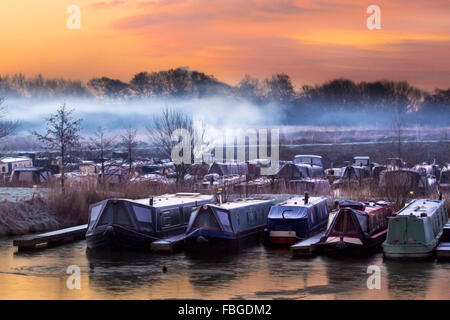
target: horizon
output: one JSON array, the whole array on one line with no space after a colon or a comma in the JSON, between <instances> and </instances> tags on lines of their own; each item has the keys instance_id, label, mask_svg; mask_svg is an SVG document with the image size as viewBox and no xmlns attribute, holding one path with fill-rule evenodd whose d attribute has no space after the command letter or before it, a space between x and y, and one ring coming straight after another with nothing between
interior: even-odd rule
<instances>
[{"instance_id":1,"label":"horizon","mask_svg":"<svg viewBox=\"0 0 450 320\"><path fill-rule=\"evenodd\" d=\"M47 77L46 74L40 73L30 75L20 72L16 72L5 74L0 74L0 79L12 78L15 76L24 76L26 80L32 80L40 77L44 80L61 80L66 81L79 82L84 86L89 87L89 80L106 78L110 80L118 80L129 85L133 79L133 77L141 73L157 73L180 69L189 71L190 72L197 72L202 73L209 77L212 77L219 82L233 88L238 87L240 81L245 79L248 76L261 82L267 80L276 75L286 75L293 81L289 73L277 72L264 78L265 77L255 77L249 74L243 74L241 78L236 82L228 82L225 80L219 78L214 74L205 72L201 70L192 69L188 66L179 66L161 70L146 71L146 70L139 71L132 75L129 79L115 78L111 78L105 75L97 75L86 80L66 77ZM326 79L322 82L310 83L296 83L292 81L294 87L293 89L297 92L301 91L303 86L320 86L333 81L340 80L347 80L356 84L356 85L364 83L391 82L399 83L406 82L411 86L427 93L431 94L437 90L446 90L450 89L450 83L447 85L442 87L424 88L415 85L411 83L406 79L396 80L385 78L370 80L357 80L349 78L337 76L337 77Z\"/></svg>"}]
</instances>

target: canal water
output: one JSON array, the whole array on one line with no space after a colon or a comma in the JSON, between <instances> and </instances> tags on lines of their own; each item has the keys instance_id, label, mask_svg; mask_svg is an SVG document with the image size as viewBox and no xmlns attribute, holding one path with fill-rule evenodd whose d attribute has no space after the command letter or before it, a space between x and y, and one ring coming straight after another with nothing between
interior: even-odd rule
<instances>
[{"instance_id":1,"label":"canal water","mask_svg":"<svg viewBox=\"0 0 450 320\"><path fill-rule=\"evenodd\" d=\"M383 260L381 252L365 258L338 259L318 256L314 258L302 259L292 259L287 249L268 249L262 246L253 246L236 254L218 255L193 255L183 252L171 255L126 252L99 256L86 253L86 245L84 241L30 253L17 253L17 249L12 246L12 239L0 239L0 299L186 299L190 298L203 299L450 299L450 263L432 261L414 262L396 262ZM73 265L78 266L81 272L80 289L68 289L67 282L69 275L66 268ZM367 280L370 275L366 272L370 265L378 266L380 271L380 289L368 289Z\"/></svg>"}]
</instances>

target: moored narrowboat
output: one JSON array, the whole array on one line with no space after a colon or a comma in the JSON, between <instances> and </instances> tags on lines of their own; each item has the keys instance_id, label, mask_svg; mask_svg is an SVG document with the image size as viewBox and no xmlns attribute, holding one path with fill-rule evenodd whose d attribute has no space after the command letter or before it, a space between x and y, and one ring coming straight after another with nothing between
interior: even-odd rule
<instances>
[{"instance_id":1,"label":"moored narrowboat","mask_svg":"<svg viewBox=\"0 0 450 320\"><path fill-rule=\"evenodd\" d=\"M325 229L328 219L329 209L326 197L309 197L307 192L304 197L294 197L280 204L273 206L269 212L267 228L265 230L264 243L267 245L291 245L301 240L316 234Z\"/></svg>"},{"instance_id":2,"label":"moored narrowboat","mask_svg":"<svg viewBox=\"0 0 450 320\"><path fill-rule=\"evenodd\" d=\"M371 202L364 203L360 202L346 200L340 202L338 210L330 213L326 232L317 245L324 253L339 254L344 254L348 253L355 254L361 254L368 253L379 246L386 238L388 219L393 214L394 210L393 204L385 201Z\"/></svg>"},{"instance_id":3,"label":"moored narrowboat","mask_svg":"<svg viewBox=\"0 0 450 320\"><path fill-rule=\"evenodd\" d=\"M136 200L124 199L108 199L91 205L90 210L88 229L86 235L87 245L88 249L118 249L122 248L137 249L149 249L150 243L156 240L184 233L193 210L205 204L214 203L214 197L209 195L203 195L196 193L178 193L176 194L164 195L152 198Z\"/></svg>"},{"instance_id":4,"label":"moored narrowboat","mask_svg":"<svg viewBox=\"0 0 450 320\"><path fill-rule=\"evenodd\" d=\"M386 240L383 244L384 257L392 259L424 259L432 256L442 234L443 228L448 220L448 215L444 200L419 199L415 199L397 213L397 215L389 220L388 232Z\"/></svg>"},{"instance_id":5,"label":"moored narrowboat","mask_svg":"<svg viewBox=\"0 0 450 320\"><path fill-rule=\"evenodd\" d=\"M274 200L248 199L225 203L218 205L211 204L200 206L191 216L184 240L185 250L223 250L236 249L260 238L263 230L267 224L267 217L270 209L274 204Z\"/></svg>"}]
</instances>

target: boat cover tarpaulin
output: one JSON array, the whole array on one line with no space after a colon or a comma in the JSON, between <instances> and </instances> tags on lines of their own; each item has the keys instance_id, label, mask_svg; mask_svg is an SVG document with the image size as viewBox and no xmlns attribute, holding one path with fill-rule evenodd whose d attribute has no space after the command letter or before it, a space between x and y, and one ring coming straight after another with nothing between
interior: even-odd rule
<instances>
[{"instance_id":1,"label":"boat cover tarpaulin","mask_svg":"<svg viewBox=\"0 0 450 320\"><path fill-rule=\"evenodd\" d=\"M290 180L306 178L310 177L307 167L296 165L292 163L287 163L281 167L277 174L277 177Z\"/></svg>"}]
</instances>

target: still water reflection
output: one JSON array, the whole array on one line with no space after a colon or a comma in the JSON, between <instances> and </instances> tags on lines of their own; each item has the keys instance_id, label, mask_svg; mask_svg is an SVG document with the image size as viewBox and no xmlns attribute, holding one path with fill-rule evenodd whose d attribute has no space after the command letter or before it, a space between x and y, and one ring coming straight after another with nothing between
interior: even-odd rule
<instances>
[{"instance_id":1,"label":"still water reflection","mask_svg":"<svg viewBox=\"0 0 450 320\"><path fill-rule=\"evenodd\" d=\"M16 249L12 246L12 239L1 239L0 244L0 299L156 299L179 298L222 299L424 299L450 299L450 263L440 263L433 261L403 263L399 262L384 261L381 252L367 258L342 259L319 257L308 259L292 259L287 249L267 249L262 246L248 248L238 254L218 255L193 255L183 252L172 255L161 255L146 253L131 253L127 252L105 255L86 254L85 241L32 253L16 253ZM368 275L366 272L368 265L378 265L381 270L381 290L368 290L366 283ZM81 270L81 289L68 290L66 285L67 277L66 270L69 265L78 265Z\"/></svg>"}]
</instances>

